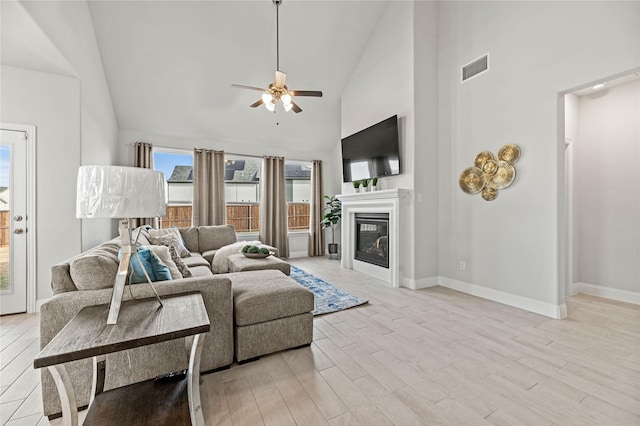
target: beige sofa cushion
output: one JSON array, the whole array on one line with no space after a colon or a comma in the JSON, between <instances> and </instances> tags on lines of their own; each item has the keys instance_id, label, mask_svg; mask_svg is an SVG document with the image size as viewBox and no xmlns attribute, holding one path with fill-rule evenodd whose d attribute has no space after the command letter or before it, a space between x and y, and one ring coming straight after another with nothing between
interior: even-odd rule
<instances>
[{"instance_id":1,"label":"beige sofa cushion","mask_svg":"<svg viewBox=\"0 0 640 426\"><path fill-rule=\"evenodd\" d=\"M307 313L314 309L314 296L312 292L278 270L264 270L259 271L230 273L223 276L230 278L232 283L235 326L244 326Z\"/></svg>"},{"instance_id":2,"label":"beige sofa cushion","mask_svg":"<svg viewBox=\"0 0 640 426\"><path fill-rule=\"evenodd\" d=\"M186 266L190 268L190 269L194 267L201 266L205 266L210 269L210 264L201 256L196 254L192 254L192 256L185 258L182 259Z\"/></svg>"},{"instance_id":3,"label":"beige sofa cushion","mask_svg":"<svg viewBox=\"0 0 640 426\"><path fill-rule=\"evenodd\" d=\"M198 227L187 227L185 228L178 228L181 234L186 247L190 252L200 252L198 238Z\"/></svg>"},{"instance_id":4,"label":"beige sofa cushion","mask_svg":"<svg viewBox=\"0 0 640 426\"><path fill-rule=\"evenodd\" d=\"M222 247L233 243L237 241L234 227L230 225L217 225L215 226L202 226L198 227L198 241L199 251L202 253L212 250L216 250Z\"/></svg>"},{"instance_id":5,"label":"beige sofa cushion","mask_svg":"<svg viewBox=\"0 0 640 426\"><path fill-rule=\"evenodd\" d=\"M257 258L257 259L246 257L243 253L230 255L228 258L228 264L229 272L240 272L264 270L272 269L273 270L279 270L286 275L290 275L290 264L274 256L269 256L265 258Z\"/></svg>"},{"instance_id":6,"label":"beige sofa cushion","mask_svg":"<svg viewBox=\"0 0 640 426\"><path fill-rule=\"evenodd\" d=\"M89 252L72 260L69 265L70 275L75 285L78 290L95 290L113 287L117 273L119 262L117 257L105 250L96 249Z\"/></svg>"},{"instance_id":7,"label":"beige sofa cushion","mask_svg":"<svg viewBox=\"0 0 640 426\"><path fill-rule=\"evenodd\" d=\"M212 263L215 255L218 250L219 249L214 249L216 250L209 250L202 253L202 257L206 259L210 264Z\"/></svg>"}]
</instances>

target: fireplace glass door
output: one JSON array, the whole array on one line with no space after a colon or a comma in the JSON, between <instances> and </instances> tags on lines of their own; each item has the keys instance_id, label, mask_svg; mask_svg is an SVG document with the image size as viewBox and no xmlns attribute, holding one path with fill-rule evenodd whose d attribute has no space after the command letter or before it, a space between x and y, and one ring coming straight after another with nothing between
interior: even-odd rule
<instances>
[{"instance_id":1,"label":"fireplace glass door","mask_svg":"<svg viewBox=\"0 0 640 426\"><path fill-rule=\"evenodd\" d=\"M389 217L388 213L371 213L367 214L356 214L356 230L355 259L380 266L385 268L389 268L389 235L388 231L389 223Z\"/></svg>"}]
</instances>

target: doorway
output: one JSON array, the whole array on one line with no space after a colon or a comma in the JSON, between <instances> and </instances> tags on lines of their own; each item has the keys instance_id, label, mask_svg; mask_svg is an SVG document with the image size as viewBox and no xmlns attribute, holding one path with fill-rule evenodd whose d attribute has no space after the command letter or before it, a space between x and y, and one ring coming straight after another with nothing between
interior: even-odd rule
<instances>
[{"instance_id":1,"label":"doorway","mask_svg":"<svg viewBox=\"0 0 640 426\"><path fill-rule=\"evenodd\" d=\"M35 127L3 123L0 127L0 315L35 311L35 203L34 164L35 152L33 148L35 143Z\"/></svg>"},{"instance_id":2,"label":"doorway","mask_svg":"<svg viewBox=\"0 0 640 426\"><path fill-rule=\"evenodd\" d=\"M563 280L561 302L567 296L583 293L636 304L640 304L640 268L637 261L640 256L640 226L637 220L640 215L640 113L640 69L598 81L563 94L564 118L564 202L561 209L563 259L560 276Z\"/></svg>"}]
</instances>

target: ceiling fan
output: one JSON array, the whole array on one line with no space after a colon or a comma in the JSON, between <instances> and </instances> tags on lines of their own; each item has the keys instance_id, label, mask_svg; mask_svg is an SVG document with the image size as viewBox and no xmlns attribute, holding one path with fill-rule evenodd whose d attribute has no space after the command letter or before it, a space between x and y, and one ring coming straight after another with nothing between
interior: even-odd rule
<instances>
[{"instance_id":1,"label":"ceiling fan","mask_svg":"<svg viewBox=\"0 0 640 426\"><path fill-rule=\"evenodd\" d=\"M275 75L275 80L266 89L247 85L232 84L232 87L236 87L241 88L259 91L263 92L261 99L260 99L249 106L254 108L264 104L269 111L275 112L276 104L279 100L285 111L293 110L296 114L303 110L291 99L296 96L322 97L322 91L296 90L289 90L285 83L287 74L279 70L279 7L283 0L272 0L276 7L276 47L277 59Z\"/></svg>"}]
</instances>

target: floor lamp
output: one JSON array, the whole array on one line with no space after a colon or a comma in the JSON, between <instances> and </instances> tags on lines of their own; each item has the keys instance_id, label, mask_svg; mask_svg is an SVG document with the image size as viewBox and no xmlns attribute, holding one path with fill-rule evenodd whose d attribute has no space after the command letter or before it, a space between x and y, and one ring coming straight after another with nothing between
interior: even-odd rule
<instances>
[{"instance_id":1,"label":"floor lamp","mask_svg":"<svg viewBox=\"0 0 640 426\"><path fill-rule=\"evenodd\" d=\"M119 218L119 232L122 243L122 254L115 281L108 315L107 324L116 324L122 300L126 280L132 256L136 258L161 306L162 303L139 257L135 243L132 237L131 218L139 218L162 217L166 215L166 184L163 173L153 170L144 168L98 165L92 165L79 167L77 186L76 214L78 218Z\"/></svg>"}]
</instances>

